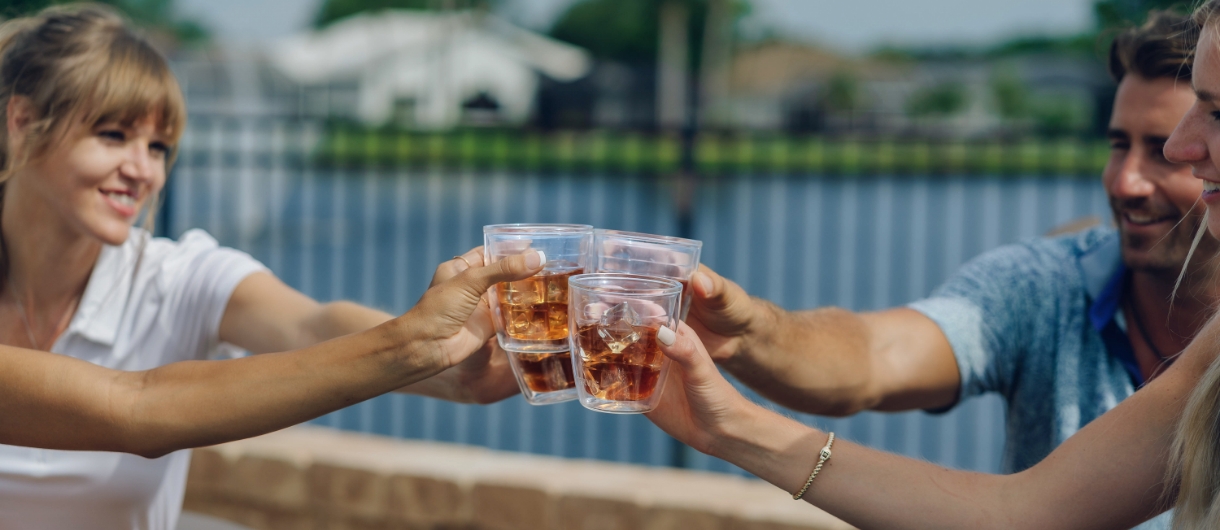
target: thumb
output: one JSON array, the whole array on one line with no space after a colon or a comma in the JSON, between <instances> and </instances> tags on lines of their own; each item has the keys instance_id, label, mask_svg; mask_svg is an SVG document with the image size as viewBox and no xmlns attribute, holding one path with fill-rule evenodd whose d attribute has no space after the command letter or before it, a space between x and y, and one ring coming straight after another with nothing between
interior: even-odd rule
<instances>
[{"instance_id":1,"label":"thumb","mask_svg":"<svg viewBox=\"0 0 1220 530\"><path fill-rule=\"evenodd\" d=\"M476 297L480 296L497 283L516 281L531 277L541 271L547 261L544 251L531 249L522 254L506 257L492 264L480 267L471 267L457 277L459 288Z\"/></svg>"},{"instance_id":2,"label":"thumb","mask_svg":"<svg viewBox=\"0 0 1220 530\"><path fill-rule=\"evenodd\" d=\"M463 321L473 312L483 295L495 284L520 280L530 277L541 271L547 260L543 251L529 250L522 254L506 257L489 265L470 267L456 276L435 286L425 294L426 300L421 300L420 307L433 303L452 304L454 300L460 300L457 305L460 313Z\"/></svg>"},{"instance_id":3,"label":"thumb","mask_svg":"<svg viewBox=\"0 0 1220 530\"><path fill-rule=\"evenodd\" d=\"M753 303L749 295L737 284L719 275L705 265L701 265L699 270L692 276L693 292L690 317L712 331L720 334L733 335L739 334L752 318Z\"/></svg>"}]
</instances>

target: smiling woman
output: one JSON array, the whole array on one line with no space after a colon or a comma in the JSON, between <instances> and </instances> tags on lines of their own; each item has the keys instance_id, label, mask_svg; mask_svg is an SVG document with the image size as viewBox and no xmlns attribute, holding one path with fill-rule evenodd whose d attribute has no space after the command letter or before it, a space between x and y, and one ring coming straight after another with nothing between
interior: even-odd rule
<instances>
[{"instance_id":1,"label":"smiling woman","mask_svg":"<svg viewBox=\"0 0 1220 530\"><path fill-rule=\"evenodd\" d=\"M222 247L206 233L192 229L177 241L151 237L148 227L187 117L182 95L164 59L117 15L101 6L65 6L0 25L0 307L0 442L26 446L0 445L0 528L173 528L180 509L190 453L172 450L251 436L297 423L394 389L456 400L488 402L512 395L517 388L503 354L492 355L490 314L482 296L493 283L527 278L542 267L545 257L535 252L483 267L479 251L440 265L432 286L414 309L399 318L346 302L321 304L284 285L250 255ZM214 362L190 362L235 354L241 349L270 355ZM140 456L64 450L130 451Z\"/></svg>"}]
</instances>

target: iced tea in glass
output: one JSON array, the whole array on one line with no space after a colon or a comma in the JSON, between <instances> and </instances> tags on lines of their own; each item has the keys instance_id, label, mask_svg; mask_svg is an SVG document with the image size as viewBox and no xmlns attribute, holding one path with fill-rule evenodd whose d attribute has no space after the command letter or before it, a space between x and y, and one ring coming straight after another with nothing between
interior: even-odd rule
<instances>
[{"instance_id":1,"label":"iced tea in glass","mask_svg":"<svg viewBox=\"0 0 1220 530\"><path fill-rule=\"evenodd\" d=\"M652 410L659 403L669 362L660 349L656 336L662 325L676 329L678 303L682 288L677 281L664 278L612 273L596 273L574 276L569 283L573 372L576 379L576 388L582 405L592 410L615 413L640 413Z\"/></svg>"},{"instance_id":2,"label":"iced tea in glass","mask_svg":"<svg viewBox=\"0 0 1220 530\"><path fill-rule=\"evenodd\" d=\"M493 287L491 295L493 318L500 346L506 351L522 392L528 402L536 405L568 401L576 397L569 350L569 326L568 303L570 278L587 270L591 264L592 227L586 225L539 224L511 224L484 226L484 257L487 264L534 249L544 252L547 260L543 270L534 276L520 281L501 283Z\"/></svg>"}]
</instances>

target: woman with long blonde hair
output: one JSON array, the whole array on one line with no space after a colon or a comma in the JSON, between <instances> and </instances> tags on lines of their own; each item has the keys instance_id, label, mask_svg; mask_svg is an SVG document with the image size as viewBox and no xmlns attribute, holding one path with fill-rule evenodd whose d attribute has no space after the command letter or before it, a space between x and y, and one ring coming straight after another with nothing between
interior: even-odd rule
<instances>
[{"instance_id":1,"label":"woman with long blonde hair","mask_svg":"<svg viewBox=\"0 0 1220 530\"><path fill-rule=\"evenodd\" d=\"M504 359L486 349L492 330L483 294L494 283L528 277L541 268L546 257L537 251L485 267L476 251L442 265L420 304L399 318L351 303L321 304L284 285L249 255L220 246L203 231L189 231L177 241L152 237L137 221L152 218L187 117L182 94L164 58L109 8L88 5L57 7L0 26L0 442L26 446L0 445L0 529L126 528L172 529L180 512L190 454L176 449L255 435L293 424L397 388L462 401L494 401L517 391ZM200 362L238 349L269 354L234 360ZM144 456L108 452L63 451L59 449L126 451Z\"/></svg>"},{"instance_id":2,"label":"woman with long blonde hair","mask_svg":"<svg viewBox=\"0 0 1220 530\"><path fill-rule=\"evenodd\" d=\"M1220 336L1220 319L1214 315L1172 366L1145 387L1078 432L1037 465L1019 473L1004 476L957 471L861 447L772 412L750 402L722 377L695 333L683 323L676 332L664 328L658 336L667 355L675 361L667 393L649 418L669 434L701 451L726 460L860 528L897 529L1057 529L1127 529L1175 506L1174 527L1185 530L1220 529ZM1194 11L1192 31L1198 39L1193 64L1193 88L1198 98L1166 143L1163 154L1170 160L1191 165L1194 176L1205 181L1201 200L1207 208L1206 231L1220 239L1220 0L1210 0Z\"/></svg>"}]
</instances>

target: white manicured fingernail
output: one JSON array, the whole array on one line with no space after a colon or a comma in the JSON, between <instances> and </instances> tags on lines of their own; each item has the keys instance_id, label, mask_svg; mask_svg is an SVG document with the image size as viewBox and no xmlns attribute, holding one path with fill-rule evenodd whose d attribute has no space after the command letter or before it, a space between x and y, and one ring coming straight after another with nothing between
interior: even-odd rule
<instances>
[{"instance_id":1,"label":"white manicured fingernail","mask_svg":"<svg viewBox=\"0 0 1220 530\"><path fill-rule=\"evenodd\" d=\"M546 262L546 257L544 252L540 250L535 250L532 255L527 255L525 265L531 269L536 268L545 264Z\"/></svg>"},{"instance_id":2,"label":"white manicured fingernail","mask_svg":"<svg viewBox=\"0 0 1220 530\"><path fill-rule=\"evenodd\" d=\"M667 346L672 346L676 341L676 333L666 326L661 326L657 334L657 339L663 344Z\"/></svg>"}]
</instances>

